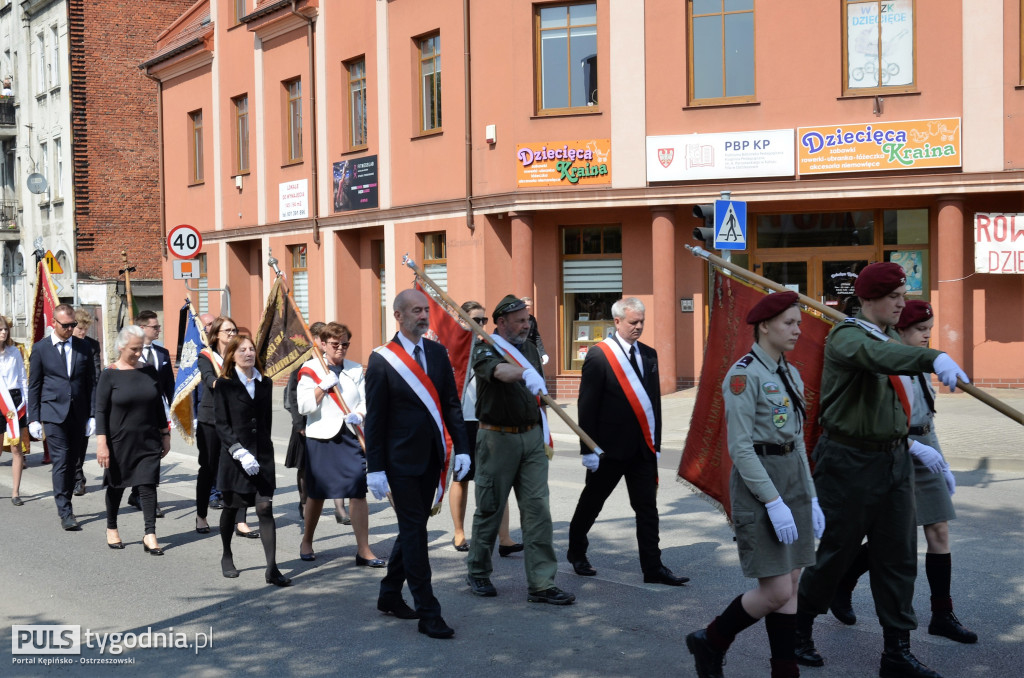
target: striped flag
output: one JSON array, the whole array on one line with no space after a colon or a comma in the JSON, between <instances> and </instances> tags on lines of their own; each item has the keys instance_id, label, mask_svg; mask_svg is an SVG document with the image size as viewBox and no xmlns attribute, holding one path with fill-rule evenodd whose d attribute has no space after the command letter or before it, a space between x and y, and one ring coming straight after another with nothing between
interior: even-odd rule
<instances>
[{"instance_id":1,"label":"striped flag","mask_svg":"<svg viewBox=\"0 0 1024 678\"><path fill-rule=\"evenodd\" d=\"M198 321L192 310L191 304L187 301L182 310L186 318L184 334L179 355L179 364L173 398L170 408L172 420L185 441L190 445L194 443L193 414L193 404L192 393L201 381L198 360L199 353L205 345Z\"/></svg>"}]
</instances>

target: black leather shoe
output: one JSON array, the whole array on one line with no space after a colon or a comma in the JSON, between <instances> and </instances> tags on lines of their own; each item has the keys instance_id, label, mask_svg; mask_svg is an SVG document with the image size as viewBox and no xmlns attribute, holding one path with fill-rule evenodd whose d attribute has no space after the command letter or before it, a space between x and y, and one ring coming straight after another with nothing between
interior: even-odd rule
<instances>
[{"instance_id":1,"label":"black leather shoe","mask_svg":"<svg viewBox=\"0 0 1024 678\"><path fill-rule=\"evenodd\" d=\"M18 507L22 506L25 502L19 497L21 496L13 496L15 497L11 497L11 502L14 506Z\"/></svg>"},{"instance_id":2,"label":"black leather shoe","mask_svg":"<svg viewBox=\"0 0 1024 678\"><path fill-rule=\"evenodd\" d=\"M141 507L139 503L137 495L130 494L126 504L137 509L141 511Z\"/></svg>"},{"instance_id":3,"label":"black leather shoe","mask_svg":"<svg viewBox=\"0 0 1024 678\"><path fill-rule=\"evenodd\" d=\"M928 634L942 636L961 643L970 644L976 643L978 639L977 634L963 626L952 611L946 612L933 612L932 618L928 628Z\"/></svg>"},{"instance_id":4,"label":"black leather shoe","mask_svg":"<svg viewBox=\"0 0 1024 678\"><path fill-rule=\"evenodd\" d=\"M446 639L454 637L454 630L446 624L442 618L439 616L437 617L421 618L418 623L418 630L432 638L441 639Z\"/></svg>"},{"instance_id":5,"label":"black leather shoe","mask_svg":"<svg viewBox=\"0 0 1024 678\"><path fill-rule=\"evenodd\" d=\"M824 665L824 659L815 648L812 635L808 632L803 632L798 629L796 632L796 643L794 653L795 658L798 664L805 666L819 667Z\"/></svg>"},{"instance_id":6,"label":"black leather shoe","mask_svg":"<svg viewBox=\"0 0 1024 678\"><path fill-rule=\"evenodd\" d=\"M198 524L198 519L197 517L195 531L200 534L210 534L210 529L209 525L201 527Z\"/></svg>"},{"instance_id":7,"label":"black leather shoe","mask_svg":"<svg viewBox=\"0 0 1024 678\"><path fill-rule=\"evenodd\" d=\"M846 591L837 591L830 605L830 610L837 620L846 625L852 625L856 624L857 619L852 607L852 592Z\"/></svg>"},{"instance_id":8,"label":"black leather shoe","mask_svg":"<svg viewBox=\"0 0 1024 678\"><path fill-rule=\"evenodd\" d=\"M706 628L686 635L686 646L694 658L696 671L699 678L723 678L723 667L725 654L719 651L712 646L706 635Z\"/></svg>"},{"instance_id":9,"label":"black leather shoe","mask_svg":"<svg viewBox=\"0 0 1024 678\"><path fill-rule=\"evenodd\" d=\"M165 516L164 510L157 504L155 507L155 517L158 518L164 518Z\"/></svg>"},{"instance_id":10,"label":"black leather shoe","mask_svg":"<svg viewBox=\"0 0 1024 678\"><path fill-rule=\"evenodd\" d=\"M223 503L220 499L216 498L211 498L208 505L208 508L218 510L222 510L224 507Z\"/></svg>"},{"instance_id":11,"label":"black leather shoe","mask_svg":"<svg viewBox=\"0 0 1024 678\"><path fill-rule=\"evenodd\" d=\"M508 557L514 553L524 551L524 545L520 543L510 545L503 545L499 544L498 551L500 557Z\"/></svg>"},{"instance_id":12,"label":"black leather shoe","mask_svg":"<svg viewBox=\"0 0 1024 678\"><path fill-rule=\"evenodd\" d=\"M225 578L238 578L240 573L235 567L231 557L227 557L221 559L222 573Z\"/></svg>"},{"instance_id":13,"label":"black leather shoe","mask_svg":"<svg viewBox=\"0 0 1024 678\"><path fill-rule=\"evenodd\" d=\"M256 539L260 538L260 534L259 530L251 530L247 532L243 532L237 528L237 525L234 530L236 535L245 538Z\"/></svg>"},{"instance_id":14,"label":"black leather shoe","mask_svg":"<svg viewBox=\"0 0 1024 678\"><path fill-rule=\"evenodd\" d=\"M86 493L86 484L84 480L80 480L82 481L77 481L74 487L73 494L76 496L84 496Z\"/></svg>"},{"instance_id":15,"label":"black leather shoe","mask_svg":"<svg viewBox=\"0 0 1024 678\"><path fill-rule=\"evenodd\" d=\"M144 551L149 554L153 556L163 556L164 552L163 548L159 547L155 547L151 548L144 543Z\"/></svg>"},{"instance_id":16,"label":"black leather shoe","mask_svg":"<svg viewBox=\"0 0 1024 678\"><path fill-rule=\"evenodd\" d=\"M278 572L264 576L267 584L272 584L281 587L287 587L292 585L292 580L284 576L279 572Z\"/></svg>"},{"instance_id":17,"label":"black leather shoe","mask_svg":"<svg viewBox=\"0 0 1024 678\"><path fill-rule=\"evenodd\" d=\"M646 583L656 583L671 586L681 586L689 581L689 578L684 576L677 576L666 566L662 565L656 572L649 574L645 574L643 580Z\"/></svg>"},{"instance_id":18,"label":"black leather shoe","mask_svg":"<svg viewBox=\"0 0 1024 678\"><path fill-rule=\"evenodd\" d=\"M355 560L355 564L358 566L366 566L372 568L384 568L387 564L386 560L378 558L369 559L363 558L357 554Z\"/></svg>"},{"instance_id":19,"label":"black leather shoe","mask_svg":"<svg viewBox=\"0 0 1024 678\"><path fill-rule=\"evenodd\" d=\"M467 583L470 587L473 594L482 597L493 597L497 596L497 591L488 578L475 578L471 575L467 575Z\"/></svg>"},{"instance_id":20,"label":"black leather shoe","mask_svg":"<svg viewBox=\"0 0 1024 678\"><path fill-rule=\"evenodd\" d=\"M469 543L464 539L461 544L457 544L453 536L452 542L453 548L458 552L469 552Z\"/></svg>"},{"instance_id":21,"label":"black leather shoe","mask_svg":"<svg viewBox=\"0 0 1024 678\"><path fill-rule=\"evenodd\" d=\"M81 528L74 514L69 514L69 515L61 519L61 526L64 531L80 531Z\"/></svg>"},{"instance_id":22,"label":"black leather shoe","mask_svg":"<svg viewBox=\"0 0 1024 678\"><path fill-rule=\"evenodd\" d=\"M943 678L939 674L920 662L910 651L909 630L899 630L883 626L884 650L881 657L879 674L880 678Z\"/></svg>"},{"instance_id":23,"label":"black leather shoe","mask_svg":"<svg viewBox=\"0 0 1024 678\"><path fill-rule=\"evenodd\" d=\"M404 599L400 598L391 599L379 598L377 604L377 609L382 613L392 615L399 619L419 619L419 614L408 606Z\"/></svg>"},{"instance_id":24,"label":"black leather shoe","mask_svg":"<svg viewBox=\"0 0 1024 678\"><path fill-rule=\"evenodd\" d=\"M544 591L538 592L530 592L527 597L528 602L532 602L547 603L555 605L571 605L575 600L575 596L556 587L552 587Z\"/></svg>"},{"instance_id":25,"label":"black leather shoe","mask_svg":"<svg viewBox=\"0 0 1024 678\"><path fill-rule=\"evenodd\" d=\"M594 576L598 573L591 565L586 557L587 556L576 557L571 553L567 553L566 557L568 561L572 566L576 574L580 576Z\"/></svg>"}]
</instances>

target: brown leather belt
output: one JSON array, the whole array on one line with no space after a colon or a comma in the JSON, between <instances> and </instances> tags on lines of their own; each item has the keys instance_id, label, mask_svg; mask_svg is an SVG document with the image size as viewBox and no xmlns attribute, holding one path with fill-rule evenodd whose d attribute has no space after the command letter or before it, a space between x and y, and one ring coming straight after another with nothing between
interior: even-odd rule
<instances>
[{"instance_id":1,"label":"brown leather belt","mask_svg":"<svg viewBox=\"0 0 1024 678\"><path fill-rule=\"evenodd\" d=\"M825 437L839 444L870 452L891 452L906 444L906 438L899 438L887 441L870 441L859 438L844 435L832 432L826 430L822 432Z\"/></svg>"},{"instance_id":2,"label":"brown leather belt","mask_svg":"<svg viewBox=\"0 0 1024 678\"><path fill-rule=\"evenodd\" d=\"M479 422L479 428L485 430L500 432L504 433L519 434L527 432L534 428L537 424L533 424L522 426L504 426L494 425L483 422Z\"/></svg>"},{"instance_id":3,"label":"brown leather belt","mask_svg":"<svg viewBox=\"0 0 1024 678\"><path fill-rule=\"evenodd\" d=\"M754 444L753 447L756 454L760 456L782 456L787 454L795 449L794 443L789 442L784 444Z\"/></svg>"},{"instance_id":4,"label":"brown leather belt","mask_svg":"<svg viewBox=\"0 0 1024 678\"><path fill-rule=\"evenodd\" d=\"M931 432L932 429L930 425L925 425L921 426L911 426L909 429L909 435L914 435L919 436L926 435Z\"/></svg>"}]
</instances>

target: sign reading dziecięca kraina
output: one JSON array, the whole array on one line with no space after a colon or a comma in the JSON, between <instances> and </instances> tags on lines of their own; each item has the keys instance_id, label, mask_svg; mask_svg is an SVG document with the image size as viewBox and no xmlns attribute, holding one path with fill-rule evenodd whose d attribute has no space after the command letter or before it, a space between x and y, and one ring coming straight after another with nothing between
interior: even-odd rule
<instances>
[{"instance_id":1,"label":"sign reading dzieci\u0119ca kraina","mask_svg":"<svg viewBox=\"0 0 1024 678\"><path fill-rule=\"evenodd\" d=\"M974 219L975 263L975 272L980 273L1005 274L1024 274L1024 213L976 213Z\"/></svg>"},{"instance_id":2,"label":"sign reading dzieci\u0119ca kraina","mask_svg":"<svg viewBox=\"0 0 1024 678\"><path fill-rule=\"evenodd\" d=\"M876 171L913 170L961 166L961 139L960 118L937 119L891 122L853 123L814 127L802 127L797 129L798 173L803 176L815 174Z\"/></svg>"},{"instance_id":3,"label":"sign reading dzieci\u0119ca kraina","mask_svg":"<svg viewBox=\"0 0 1024 678\"><path fill-rule=\"evenodd\" d=\"M557 186L569 188L584 185L611 184L610 139L605 139L588 140L556 141L518 144L516 153L517 187Z\"/></svg>"}]
</instances>

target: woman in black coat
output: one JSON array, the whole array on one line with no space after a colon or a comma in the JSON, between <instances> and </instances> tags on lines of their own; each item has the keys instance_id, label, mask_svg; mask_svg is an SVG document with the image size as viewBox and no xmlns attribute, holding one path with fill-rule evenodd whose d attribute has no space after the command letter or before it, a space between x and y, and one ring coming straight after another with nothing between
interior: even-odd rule
<instances>
[{"instance_id":1,"label":"woman in black coat","mask_svg":"<svg viewBox=\"0 0 1024 678\"><path fill-rule=\"evenodd\" d=\"M272 397L273 384L270 379L264 379L255 366L256 352L252 339L246 335L240 335L231 340L224 353L223 375L217 380L214 395L216 428L221 444L221 455L216 483L225 498L221 515L220 530L223 545L222 572L225 577L234 578L240 575L234 565L231 544L236 517L239 510L254 506L260 525L260 538L264 548L267 565L265 578L267 583L288 587L292 581L282 575L276 564L276 530L272 509L272 497L276 487L274 453L271 439Z\"/></svg>"}]
</instances>

